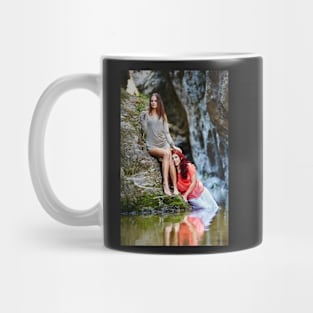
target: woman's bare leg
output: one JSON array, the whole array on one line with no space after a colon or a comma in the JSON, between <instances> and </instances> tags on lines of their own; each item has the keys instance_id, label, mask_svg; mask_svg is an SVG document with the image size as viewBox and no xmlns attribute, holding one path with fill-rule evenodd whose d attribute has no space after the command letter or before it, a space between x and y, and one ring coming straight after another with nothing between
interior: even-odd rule
<instances>
[{"instance_id":1,"label":"woman's bare leg","mask_svg":"<svg viewBox=\"0 0 313 313\"><path fill-rule=\"evenodd\" d=\"M154 148L150 150L149 149L149 154L153 156L158 158L162 158L162 167L163 185L163 189L165 194L167 195L171 195L171 191L170 190L168 181L170 165L170 161L171 153L169 149Z\"/></svg>"},{"instance_id":2,"label":"woman's bare leg","mask_svg":"<svg viewBox=\"0 0 313 313\"><path fill-rule=\"evenodd\" d=\"M169 169L170 175L172 182L174 190L173 193L174 195L178 195L179 193L178 189L177 188L177 176L175 166L172 159L170 157L170 162Z\"/></svg>"},{"instance_id":3,"label":"woman's bare leg","mask_svg":"<svg viewBox=\"0 0 313 313\"><path fill-rule=\"evenodd\" d=\"M166 226L164 230L164 245L166 246L170 246L170 235L172 231L173 226L172 223L171 224Z\"/></svg>"},{"instance_id":4,"label":"woman's bare leg","mask_svg":"<svg viewBox=\"0 0 313 313\"><path fill-rule=\"evenodd\" d=\"M179 231L180 223L176 223L173 225L174 231L173 247L174 246L178 246L178 235Z\"/></svg>"}]
</instances>

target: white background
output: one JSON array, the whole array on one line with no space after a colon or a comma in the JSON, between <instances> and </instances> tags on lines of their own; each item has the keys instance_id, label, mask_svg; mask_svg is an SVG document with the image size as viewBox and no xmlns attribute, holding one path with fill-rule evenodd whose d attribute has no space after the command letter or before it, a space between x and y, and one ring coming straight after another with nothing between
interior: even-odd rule
<instances>
[{"instance_id":1,"label":"white background","mask_svg":"<svg viewBox=\"0 0 313 313\"><path fill-rule=\"evenodd\" d=\"M313 168L312 130L312 76L313 70L312 11L310 1L240 0L197 1L167 0L149 1L15 0L3 0L0 5L0 34L1 42L0 75L1 81L0 128L1 155L0 172L1 194L0 250L1 254L0 291L0 312L7 312L174 312L312 312L313 255L312 244L312 206L311 201ZM116 252L103 248L100 229L96 227L78 228L62 225L55 221L42 210L31 185L28 169L27 150L28 132L35 104L44 88L52 81L62 75L83 72L98 73L101 54L128 53L170 54L208 51L250 51L262 54L264 58L264 243L257 248L228 254L184 256L148 255ZM76 91L62 97L53 111L48 125L46 149L48 171L53 187L63 202L78 209L88 208L98 201L100 194L99 100L87 91Z\"/></svg>"}]
</instances>

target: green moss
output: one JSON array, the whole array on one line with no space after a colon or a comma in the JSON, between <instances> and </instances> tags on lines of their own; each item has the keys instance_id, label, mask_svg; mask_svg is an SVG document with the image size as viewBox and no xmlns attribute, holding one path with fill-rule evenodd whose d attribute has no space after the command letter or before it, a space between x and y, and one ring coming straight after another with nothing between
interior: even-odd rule
<instances>
[{"instance_id":1,"label":"green moss","mask_svg":"<svg viewBox=\"0 0 313 313\"><path fill-rule=\"evenodd\" d=\"M121 200L122 212L139 211L146 209L157 209L162 206L157 196L153 195L154 194L150 195L146 193L146 194L141 195L129 194L124 195L124 196Z\"/></svg>"},{"instance_id":2,"label":"green moss","mask_svg":"<svg viewBox=\"0 0 313 313\"><path fill-rule=\"evenodd\" d=\"M185 202L181 196L179 195L177 196L169 196L171 197L165 196L164 199L164 204L168 205L167 206L183 208L185 209L189 208L189 204Z\"/></svg>"},{"instance_id":3,"label":"green moss","mask_svg":"<svg viewBox=\"0 0 313 313\"><path fill-rule=\"evenodd\" d=\"M160 200L158 196L159 195L152 195L145 193L147 194L144 194L140 197L138 198L136 202L136 206L139 208L156 208L160 206L161 204Z\"/></svg>"},{"instance_id":4,"label":"green moss","mask_svg":"<svg viewBox=\"0 0 313 313\"><path fill-rule=\"evenodd\" d=\"M159 193L145 193L142 195L127 195L123 197L122 206L122 212L138 211L149 210L177 209L183 210L187 210L190 208L189 204L184 201L180 196L167 196L163 194Z\"/></svg>"}]
</instances>

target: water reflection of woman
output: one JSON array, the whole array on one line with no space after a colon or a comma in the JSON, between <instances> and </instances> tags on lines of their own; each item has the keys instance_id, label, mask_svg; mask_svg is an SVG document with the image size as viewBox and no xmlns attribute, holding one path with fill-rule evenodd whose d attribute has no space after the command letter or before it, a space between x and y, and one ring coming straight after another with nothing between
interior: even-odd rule
<instances>
[{"instance_id":1,"label":"water reflection of woman","mask_svg":"<svg viewBox=\"0 0 313 313\"><path fill-rule=\"evenodd\" d=\"M201 209L205 209L211 212L214 217L219 208L216 202L213 197L209 191L196 176L196 168L191 162L187 160L183 153L177 149L172 150L172 158L176 169L177 179L177 188L180 193L185 201L190 203L193 210Z\"/></svg>"},{"instance_id":2,"label":"water reflection of woman","mask_svg":"<svg viewBox=\"0 0 313 313\"><path fill-rule=\"evenodd\" d=\"M178 193L176 181L176 171L171 156L171 148L177 149L176 148L169 132L169 128L163 102L160 95L157 93L153 93L150 98L149 110L141 113L140 120L146 139L146 146L150 155L162 160L163 191L167 195L171 195L171 191L169 185L169 175L173 185L173 192L176 196Z\"/></svg>"},{"instance_id":3,"label":"water reflection of woman","mask_svg":"<svg viewBox=\"0 0 313 313\"><path fill-rule=\"evenodd\" d=\"M204 233L209 230L209 227L212 221L216 214L216 211L207 209L197 209L199 210L194 210L184 217L182 221L178 223L171 223L165 226L164 231L164 246L195 246L200 245L203 238ZM208 242L204 244L208 245Z\"/></svg>"},{"instance_id":4,"label":"water reflection of woman","mask_svg":"<svg viewBox=\"0 0 313 313\"><path fill-rule=\"evenodd\" d=\"M164 246L198 246L200 240L201 240L205 230L205 226L203 221L200 217L196 217L189 215L184 217L183 221L179 223L171 224L166 226L164 232L165 237L164 238Z\"/></svg>"}]
</instances>

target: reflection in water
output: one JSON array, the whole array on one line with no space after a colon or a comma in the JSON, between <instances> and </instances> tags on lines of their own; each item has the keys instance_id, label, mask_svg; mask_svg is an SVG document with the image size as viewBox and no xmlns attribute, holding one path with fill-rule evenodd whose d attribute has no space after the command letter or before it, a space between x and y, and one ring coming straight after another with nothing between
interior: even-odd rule
<instances>
[{"instance_id":1,"label":"reflection in water","mask_svg":"<svg viewBox=\"0 0 313 313\"><path fill-rule=\"evenodd\" d=\"M138 216L121 216L121 245L142 246L219 246L228 244L228 209L222 209L212 216L212 213L206 210L198 210L186 213L162 215Z\"/></svg>"}]
</instances>

